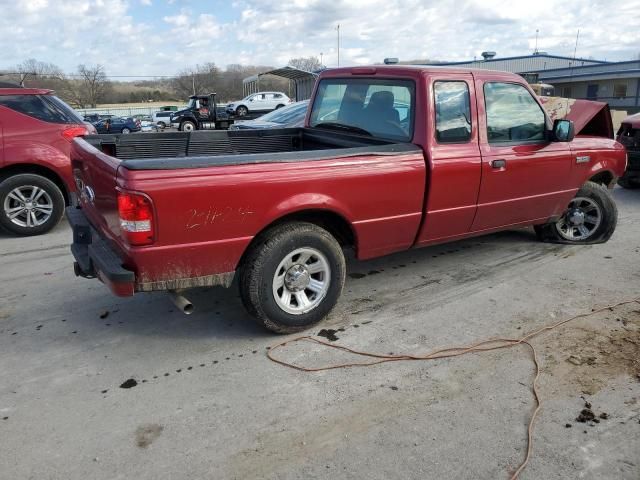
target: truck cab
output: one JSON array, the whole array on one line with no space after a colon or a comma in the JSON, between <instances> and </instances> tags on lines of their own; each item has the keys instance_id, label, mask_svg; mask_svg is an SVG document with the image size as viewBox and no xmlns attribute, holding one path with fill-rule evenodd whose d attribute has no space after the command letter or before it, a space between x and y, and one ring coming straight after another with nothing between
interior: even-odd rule
<instances>
[{"instance_id":1,"label":"truck cab","mask_svg":"<svg viewBox=\"0 0 640 480\"><path fill-rule=\"evenodd\" d=\"M182 131L190 132L190 131L206 129L227 129L233 122L222 108L218 110L216 100L216 93L211 93L206 95L194 95L190 97L187 107L172 114L171 117L171 125Z\"/></svg>"}]
</instances>

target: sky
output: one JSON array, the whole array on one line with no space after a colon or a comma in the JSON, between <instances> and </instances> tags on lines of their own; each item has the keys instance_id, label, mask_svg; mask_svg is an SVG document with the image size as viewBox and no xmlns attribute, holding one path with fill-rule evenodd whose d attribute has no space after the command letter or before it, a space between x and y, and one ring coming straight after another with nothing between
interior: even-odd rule
<instances>
[{"instance_id":1,"label":"sky","mask_svg":"<svg viewBox=\"0 0 640 480\"><path fill-rule=\"evenodd\" d=\"M496 51L498 57L530 54L535 48L536 28L539 32L538 49L556 55L573 56L577 31L580 30L576 56L613 61L637 59L640 52L640 0L613 2L609 0L456 0L332 0L221 0L0 0L0 70L7 70L29 58L56 64L68 73L74 71L78 64L103 64L109 76L156 76L173 75L185 68L199 63L214 62L221 67L232 64L283 66L293 57L322 55L323 63L330 68L338 63L336 26L340 24L340 65L380 63L385 57L396 57L402 60L425 59L455 61L470 60L487 50Z\"/></svg>"}]
</instances>

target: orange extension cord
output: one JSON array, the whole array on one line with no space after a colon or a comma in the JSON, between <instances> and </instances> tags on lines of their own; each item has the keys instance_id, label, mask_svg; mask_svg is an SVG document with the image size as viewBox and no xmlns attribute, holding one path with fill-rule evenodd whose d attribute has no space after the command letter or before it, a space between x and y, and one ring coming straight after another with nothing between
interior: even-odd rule
<instances>
[{"instance_id":1,"label":"orange extension cord","mask_svg":"<svg viewBox=\"0 0 640 480\"><path fill-rule=\"evenodd\" d=\"M389 355L360 351L347 347L326 342L310 336L301 336L282 342L271 347L267 353L269 359L279 364L305 372L315 372L342 368L370 366L388 362L423 360L430 360L460 356L472 352L481 352L502 349L524 344L530 348L535 366L535 374L532 385L532 389L536 402L536 407L528 424L527 450L525 458L511 477L511 480L516 480L526 466L530 458L533 444L533 430L534 422L542 404L537 387L540 369L536 351L529 340L541 334L578 319L591 316L606 310L633 303L640 303L640 299L623 301L584 313L535 330L518 339L504 338L487 339L470 345L438 349L426 354L411 354ZM278 349L300 341L306 341L347 352L358 356L372 358L373 360L361 362L327 365L320 367L304 367L276 358L273 353Z\"/></svg>"}]
</instances>

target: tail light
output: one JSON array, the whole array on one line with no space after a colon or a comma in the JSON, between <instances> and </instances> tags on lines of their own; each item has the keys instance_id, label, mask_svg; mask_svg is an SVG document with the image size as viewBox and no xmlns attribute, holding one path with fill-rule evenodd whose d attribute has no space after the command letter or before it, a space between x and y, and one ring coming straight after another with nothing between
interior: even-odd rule
<instances>
[{"instance_id":1,"label":"tail light","mask_svg":"<svg viewBox=\"0 0 640 480\"><path fill-rule=\"evenodd\" d=\"M147 245L153 243L154 232L153 209L151 202L149 198L141 194L120 191L118 194L118 207L120 223L120 227L124 237L128 244L134 246Z\"/></svg>"},{"instance_id":2,"label":"tail light","mask_svg":"<svg viewBox=\"0 0 640 480\"><path fill-rule=\"evenodd\" d=\"M62 131L62 135L66 140L71 141L76 137L85 135L89 133L88 128L84 126L74 125L73 126L69 126Z\"/></svg>"}]
</instances>

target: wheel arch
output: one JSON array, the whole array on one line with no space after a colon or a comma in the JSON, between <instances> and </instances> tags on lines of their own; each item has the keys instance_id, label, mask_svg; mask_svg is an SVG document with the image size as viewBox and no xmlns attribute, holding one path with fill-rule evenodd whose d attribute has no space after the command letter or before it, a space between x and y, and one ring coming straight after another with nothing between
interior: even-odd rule
<instances>
[{"instance_id":1,"label":"wheel arch","mask_svg":"<svg viewBox=\"0 0 640 480\"><path fill-rule=\"evenodd\" d=\"M314 224L328 231L338 242L343 247L351 247L357 250L357 234L351 222L342 214L330 209L320 208L306 208L299 210L286 213L267 224L257 233L246 248L238 263L238 267L242 266L247 256L254 246L261 241L265 232L275 227L286 223L301 222L306 222Z\"/></svg>"},{"instance_id":2,"label":"wheel arch","mask_svg":"<svg viewBox=\"0 0 640 480\"><path fill-rule=\"evenodd\" d=\"M616 177L612 171L608 170L601 170L591 176L588 180L589 181L602 185L608 188L613 188L616 181Z\"/></svg>"},{"instance_id":3,"label":"wheel arch","mask_svg":"<svg viewBox=\"0 0 640 480\"><path fill-rule=\"evenodd\" d=\"M50 180L58 186L62 192L66 205L69 206L71 198L70 192L64 180L53 170L40 165L22 163L18 163L3 167L0 171L0 179L4 179L14 175L23 174L34 174L42 176Z\"/></svg>"}]
</instances>

